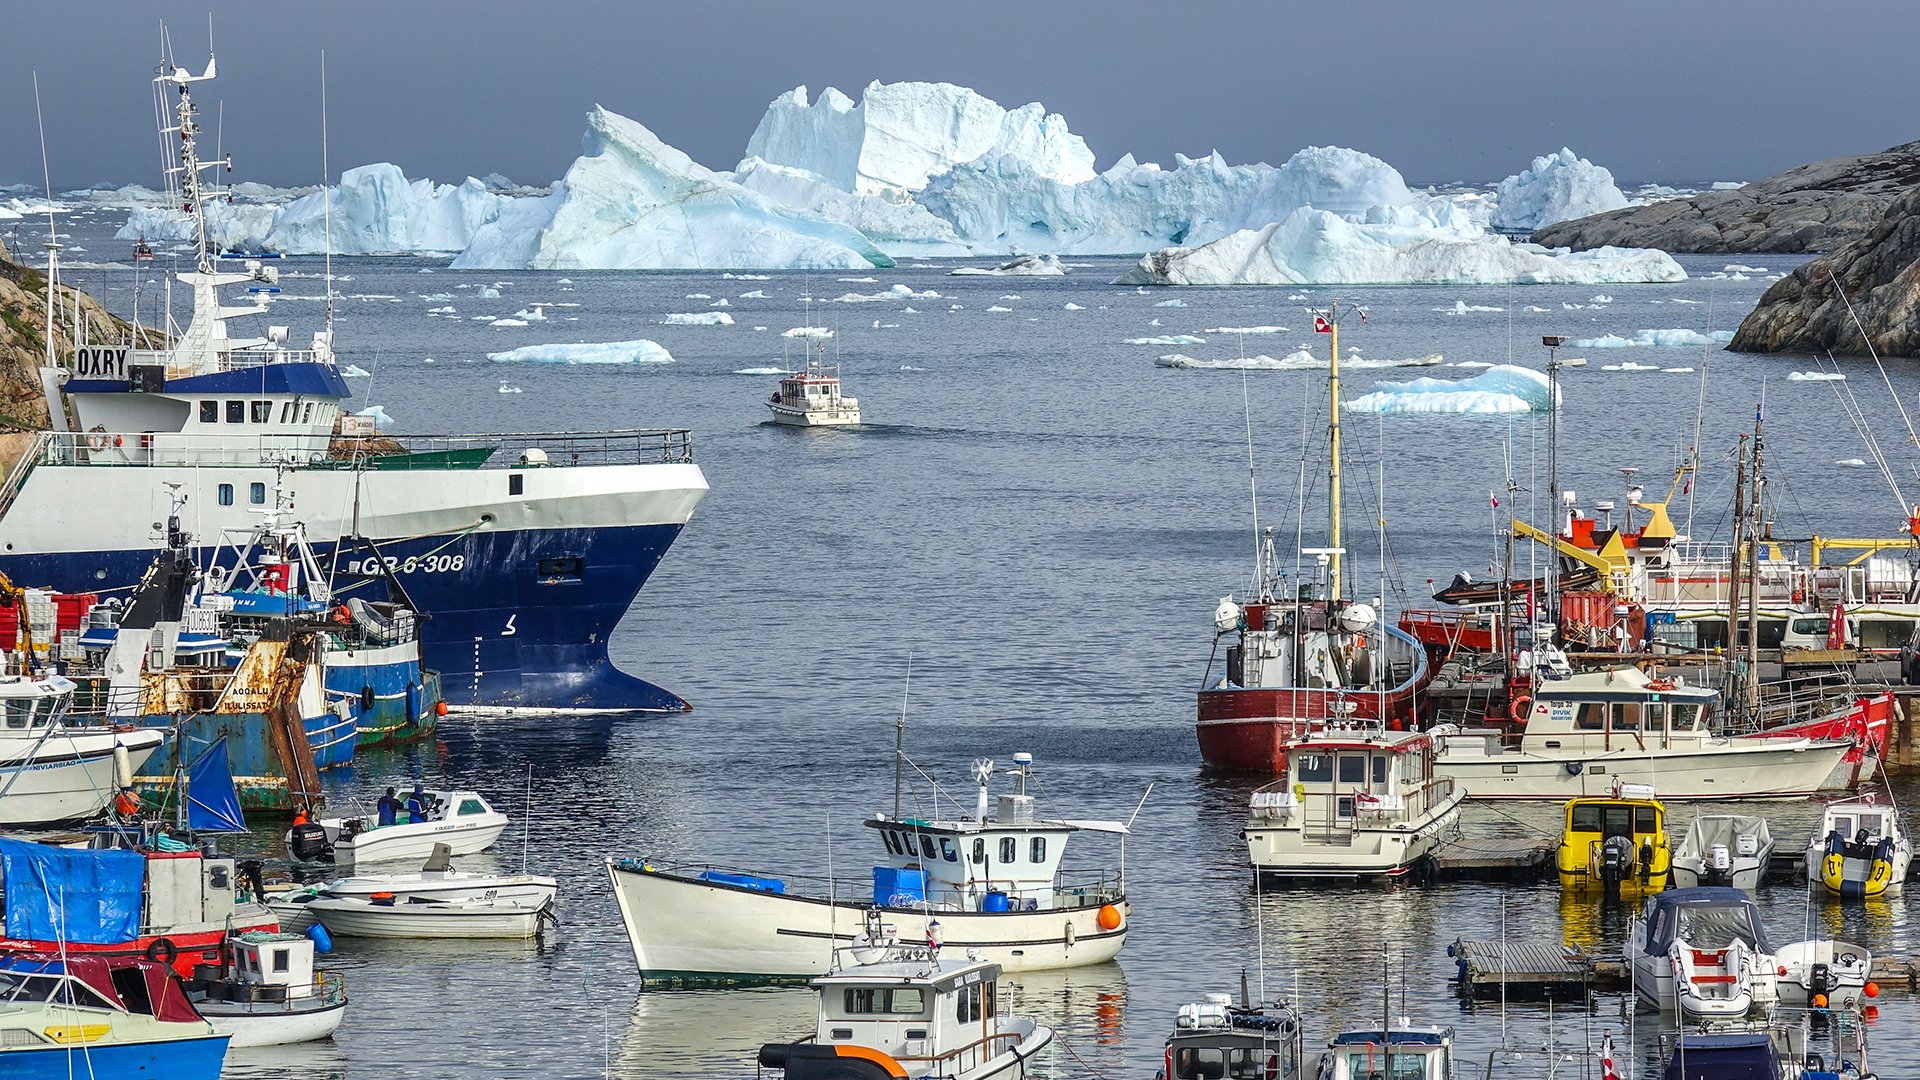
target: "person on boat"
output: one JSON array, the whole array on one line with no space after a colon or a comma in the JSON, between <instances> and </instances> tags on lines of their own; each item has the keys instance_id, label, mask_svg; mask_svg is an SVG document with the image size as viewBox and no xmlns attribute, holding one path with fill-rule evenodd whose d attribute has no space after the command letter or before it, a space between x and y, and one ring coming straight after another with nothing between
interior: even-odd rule
<instances>
[{"instance_id":1,"label":"person on boat","mask_svg":"<svg viewBox=\"0 0 1920 1080\"><path fill-rule=\"evenodd\" d=\"M377 821L379 826L389 826L397 823L398 814L401 808L401 802L396 796L396 791L395 787L389 787L377 803Z\"/></svg>"},{"instance_id":2,"label":"person on boat","mask_svg":"<svg viewBox=\"0 0 1920 1080\"><path fill-rule=\"evenodd\" d=\"M428 820L427 814L430 803L430 799L424 791L422 785L417 783L414 789L407 798L405 806L411 823L420 823Z\"/></svg>"}]
</instances>

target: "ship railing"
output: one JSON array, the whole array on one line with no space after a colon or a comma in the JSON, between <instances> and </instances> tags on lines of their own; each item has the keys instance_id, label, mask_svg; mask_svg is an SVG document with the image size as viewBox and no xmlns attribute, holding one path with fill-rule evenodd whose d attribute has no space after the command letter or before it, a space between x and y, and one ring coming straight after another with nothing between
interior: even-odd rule
<instances>
[{"instance_id":1,"label":"ship railing","mask_svg":"<svg viewBox=\"0 0 1920 1080\"><path fill-rule=\"evenodd\" d=\"M601 465L692 463L692 432L687 429L623 429L592 432L522 433L384 436L357 438L312 434L186 434L175 432L44 432L10 475L0 500L9 499L35 465L150 466L191 466L222 465L391 470L495 469Z\"/></svg>"},{"instance_id":2,"label":"ship railing","mask_svg":"<svg viewBox=\"0 0 1920 1080\"><path fill-rule=\"evenodd\" d=\"M13 464L0 488L0 515L4 515L18 495L35 466L40 463L47 447L57 433L50 431L35 432L34 440Z\"/></svg>"},{"instance_id":3,"label":"ship railing","mask_svg":"<svg viewBox=\"0 0 1920 1080\"><path fill-rule=\"evenodd\" d=\"M831 897L840 902L865 903L873 899L874 889L872 878L782 873L775 876L766 870L704 862L672 863L624 859L616 861L622 869L694 879L706 874L779 881L787 889L782 895L798 895L816 898ZM1065 910L1099 906L1123 899L1119 875L1112 870L1087 870L1057 871L1049 900L1037 902L1034 910ZM990 891L1006 893L1018 910L1025 910L1026 892L1012 880L976 879L965 889L942 888L930 878L925 899L934 911L966 906L970 897ZM894 907L918 907L920 900L889 905ZM721 878L715 884L736 884Z\"/></svg>"}]
</instances>

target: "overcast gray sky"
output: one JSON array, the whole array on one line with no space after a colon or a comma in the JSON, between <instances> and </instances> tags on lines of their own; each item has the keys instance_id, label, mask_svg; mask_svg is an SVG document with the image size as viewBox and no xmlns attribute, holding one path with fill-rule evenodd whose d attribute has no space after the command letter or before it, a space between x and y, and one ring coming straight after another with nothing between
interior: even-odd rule
<instances>
[{"instance_id":1,"label":"overcast gray sky","mask_svg":"<svg viewBox=\"0 0 1920 1080\"><path fill-rule=\"evenodd\" d=\"M327 50L332 170L383 160L442 181L497 171L527 183L554 180L577 154L586 111L596 102L636 119L711 168L732 167L769 99L797 84L857 93L871 79L956 81L1011 107L1040 100L1088 141L1103 167L1124 153L1162 162L1219 148L1231 162L1281 161L1302 145L1334 143L1377 154L1412 180L1495 180L1565 143L1627 181L1755 179L1798 163L1920 139L1920 6L1906 0L1810 5L1801 0L1627 0L1577 4L1489 0L1237 4L1176 0L733 3L624 3L607 0L287 0L214 9L226 147L236 155L235 180L313 184L320 177L319 52ZM40 180L31 77L39 73L56 189L105 181L159 183L148 83L164 17L182 59L197 71L207 50L207 5L64 0L9 4L0 19L0 184Z\"/></svg>"}]
</instances>

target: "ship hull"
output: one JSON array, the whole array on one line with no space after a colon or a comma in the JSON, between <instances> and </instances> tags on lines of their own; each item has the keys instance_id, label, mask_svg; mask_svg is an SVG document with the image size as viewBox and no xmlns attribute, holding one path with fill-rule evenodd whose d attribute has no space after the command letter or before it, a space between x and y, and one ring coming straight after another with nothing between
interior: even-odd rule
<instances>
[{"instance_id":1,"label":"ship hull","mask_svg":"<svg viewBox=\"0 0 1920 1080\"><path fill-rule=\"evenodd\" d=\"M1418 690L1413 684L1382 692L1287 689L1213 689L1199 693L1196 732L1203 759L1210 768L1274 776L1287 772L1286 744L1326 725L1329 716L1344 715L1355 721L1383 721L1390 727L1407 727L1414 714ZM1339 711L1351 705L1350 714Z\"/></svg>"}]
</instances>

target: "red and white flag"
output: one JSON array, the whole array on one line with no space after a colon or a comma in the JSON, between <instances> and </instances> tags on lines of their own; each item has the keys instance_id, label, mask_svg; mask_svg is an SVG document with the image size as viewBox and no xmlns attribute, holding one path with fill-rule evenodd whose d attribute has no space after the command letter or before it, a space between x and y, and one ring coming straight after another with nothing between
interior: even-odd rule
<instances>
[{"instance_id":1,"label":"red and white flag","mask_svg":"<svg viewBox=\"0 0 1920 1080\"><path fill-rule=\"evenodd\" d=\"M1319 315L1314 315L1314 331L1317 333L1332 333L1332 323L1326 318Z\"/></svg>"},{"instance_id":2,"label":"red and white flag","mask_svg":"<svg viewBox=\"0 0 1920 1080\"><path fill-rule=\"evenodd\" d=\"M1498 509L1500 505L1500 501L1495 493L1490 493L1490 500L1491 508Z\"/></svg>"},{"instance_id":3,"label":"red and white flag","mask_svg":"<svg viewBox=\"0 0 1920 1080\"><path fill-rule=\"evenodd\" d=\"M1620 1080L1619 1075L1615 1069L1613 1061L1613 1049L1611 1036L1607 1035L1603 1039L1601 1051L1601 1062L1603 1069L1603 1075L1602 1080Z\"/></svg>"}]
</instances>

